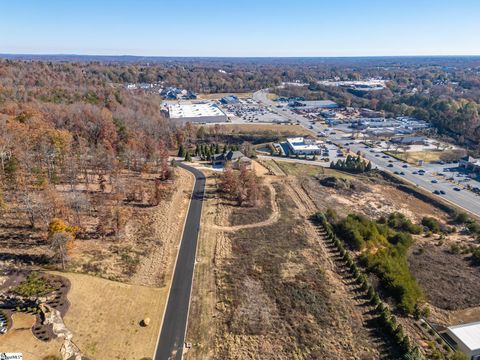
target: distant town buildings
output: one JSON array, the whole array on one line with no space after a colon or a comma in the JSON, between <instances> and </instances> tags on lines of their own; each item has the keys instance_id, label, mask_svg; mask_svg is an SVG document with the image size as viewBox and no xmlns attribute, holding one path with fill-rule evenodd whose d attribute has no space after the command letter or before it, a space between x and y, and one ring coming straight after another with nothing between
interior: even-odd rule
<instances>
[{"instance_id":1,"label":"distant town buildings","mask_svg":"<svg viewBox=\"0 0 480 360\"><path fill-rule=\"evenodd\" d=\"M312 101L298 100L294 100L289 102L288 106L292 108L297 108L305 110L320 109L331 109L338 108L338 105L334 102L330 100L320 100Z\"/></svg>"},{"instance_id":2,"label":"distant town buildings","mask_svg":"<svg viewBox=\"0 0 480 360\"><path fill-rule=\"evenodd\" d=\"M381 79L368 79L370 80L354 81L335 81L329 80L319 81L319 84L326 86L333 86L346 88L350 90L363 92L374 91L382 90L386 88L386 81Z\"/></svg>"},{"instance_id":3,"label":"distant town buildings","mask_svg":"<svg viewBox=\"0 0 480 360\"><path fill-rule=\"evenodd\" d=\"M166 105L169 117L171 120L183 123L189 122L196 123L210 123L227 122L227 115L220 109L214 104L210 103L200 103L198 104L168 104Z\"/></svg>"}]
</instances>

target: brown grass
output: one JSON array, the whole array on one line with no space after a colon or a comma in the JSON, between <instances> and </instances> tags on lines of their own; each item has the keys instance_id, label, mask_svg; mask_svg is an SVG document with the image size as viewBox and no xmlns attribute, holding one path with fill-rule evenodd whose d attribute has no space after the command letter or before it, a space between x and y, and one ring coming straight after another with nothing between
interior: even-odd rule
<instances>
[{"instance_id":1,"label":"brown grass","mask_svg":"<svg viewBox=\"0 0 480 360\"><path fill-rule=\"evenodd\" d=\"M6 335L2 335L0 339L0 351L15 352L22 352L24 360L41 360L48 355L59 355L59 350L63 341L60 339L55 339L48 342L44 342L39 340L33 336L31 329L35 322L35 316L24 313L14 313L12 317L13 319L13 326Z\"/></svg>"},{"instance_id":2,"label":"brown grass","mask_svg":"<svg viewBox=\"0 0 480 360\"><path fill-rule=\"evenodd\" d=\"M167 287L160 289L124 284L86 275L68 273L62 275L67 277L71 282L71 289L68 295L71 305L65 317L65 324L73 333L74 341L80 348L84 354L92 359L139 359L143 357L151 357L154 352L167 295ZM149 327L141 327L139 322L148 316L151 320Z\"/></svg>"},{"instance_id":3,"label":"brown grass","mask_svg":"<svg viewBox=\"0 0 480 360\"><path fill-rule=\"evenodd\" d=\"M224 124L219 127L220 133L227 134L240 134L245 133L253 135L262 134L266 132L272 132L278 135L283 136L316 136L316 134L310 130L306 129L299 125L289 125L267 124Z\"/></svg>"}]
</instances>

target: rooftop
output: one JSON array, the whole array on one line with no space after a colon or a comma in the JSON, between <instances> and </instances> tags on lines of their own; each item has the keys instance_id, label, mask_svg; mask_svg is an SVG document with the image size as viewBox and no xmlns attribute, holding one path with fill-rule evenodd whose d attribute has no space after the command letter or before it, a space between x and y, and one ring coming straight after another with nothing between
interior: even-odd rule
<instances>
[{"instance_id":1,"label":"rooftop","mask_svg":"<svg viewBox=\"0 0 480 360\"><path fill-rule=\"evenodd\" d=\"M212 104L169 104L168 107L169 116L176 119L183 118L205 117L218 116L225 116L222 110L221 110L216 106Z\"/></svg>"},{"instance_id":2,"label":"rooftop","mask_svg":"<svg viewBox=\"0 0 480 360\"><path fill-rule=\"evenodd\" d=\"M480 322L473 323L465 324L454 326L448 328L458 339L462 341L464 345L472 351L480 349Z\"/></svg>"},{"instance_id":3,"label":"rooftop","mask_svg":"<svg viewBox=\"0 0 480 360\"><path fill-rule=\"evenodd\" d=\"M297 137L293 138L287 138L287 141L292 148L296 151L309 150L319 150L319 146L314 142L310 140L306 140L302 137Z\"/></svg>"}]
</instances>

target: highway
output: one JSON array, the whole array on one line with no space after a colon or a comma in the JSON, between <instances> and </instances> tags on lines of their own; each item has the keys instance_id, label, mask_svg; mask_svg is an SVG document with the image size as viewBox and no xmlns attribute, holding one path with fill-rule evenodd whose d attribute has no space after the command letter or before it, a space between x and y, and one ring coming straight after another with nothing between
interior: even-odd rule
<instances>
[{"instance_id":1,"label":"highway","mask_svg":"<svg viewBox=\"0 0 480 360\"><path fill-rule=\"evenodd\" d=\"M451 184L444 179L433 174L435 172L441 172L445 174L445 178L452 176L449 172L442 171L444 167L452 167L456 165L446 165L436 168L432 165L426 165L421 167L411 166L404 168L405 163L382 153L380 149L373 149L374 152L363 143L359 141L354 141L343 135L338 133L328 135L328 139L338 146L349 148L352 152L357 153L359 150L365 158L372 162L373 167L393 174L397 172L405 175L396 175L412 183L425 190L432 193L436 190L445 192L446 193L438 196L458 207L477 216L480 216L480 197L468 190L455 191L454 188L459 186ZM271 108L272 112L276 113L317 133L326 131L327 127L320 124L313 124L306 118L289 110L285 111L277 108L275 102L267 98L268 90L264 89L253 93L253 99ZM421 169L425 170L425 175L413 174Z\"/></svg>"},{"instance_id":2,"label":"highway","mask_svg":"<svg viewBox=\"0 0 480 360\"><path fill-rule=\"evenodd\" d=\"M181 360L183 356L183 352L188 319L190 301L197 246L205 187L205 177L202 172L194 168L181 163L176 163L181 167L191 172L195 177L195 183L187 215L184 226L183 233L175 265L174 274L163 319L162 326L154 357L155 360L163 360L172 359Z\"/></svg>"}]
</instances>

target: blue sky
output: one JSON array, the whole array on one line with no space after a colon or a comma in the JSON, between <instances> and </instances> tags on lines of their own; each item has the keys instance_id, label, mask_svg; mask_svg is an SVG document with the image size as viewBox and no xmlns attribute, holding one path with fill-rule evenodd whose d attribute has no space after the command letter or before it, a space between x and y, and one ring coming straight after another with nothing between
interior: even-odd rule
<instances>
[{"instance_id":1,"label":"blue sky","mask_svg":"<svg viewBox=\"0 0 480 360\"><path fill-rule=\"evenodd\" d=\"M476 0L293 0L180 0L0 0L0 53L131 55L174 56L366 56L389 55L480 55L480 1Z\"/></svg>"}]
</instances>

